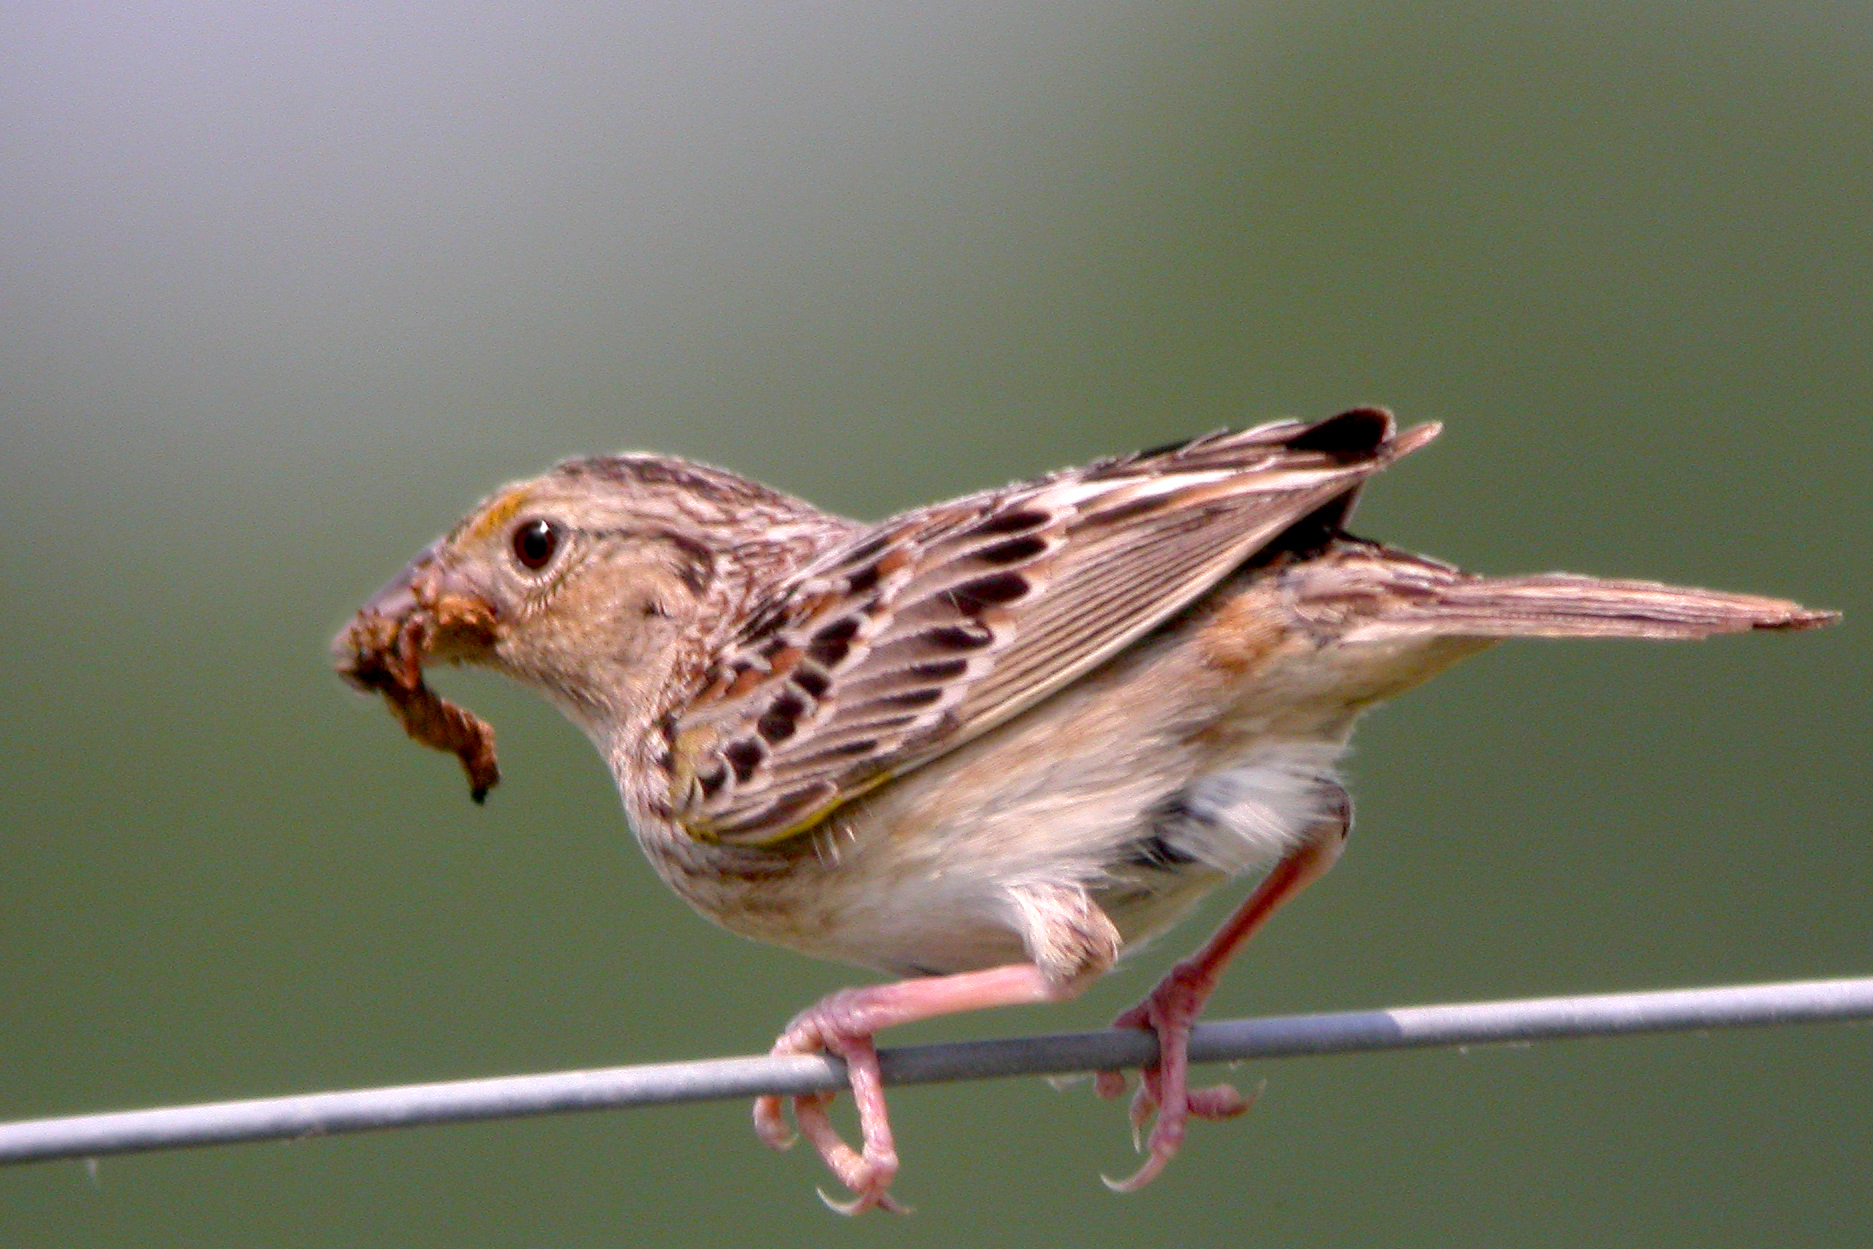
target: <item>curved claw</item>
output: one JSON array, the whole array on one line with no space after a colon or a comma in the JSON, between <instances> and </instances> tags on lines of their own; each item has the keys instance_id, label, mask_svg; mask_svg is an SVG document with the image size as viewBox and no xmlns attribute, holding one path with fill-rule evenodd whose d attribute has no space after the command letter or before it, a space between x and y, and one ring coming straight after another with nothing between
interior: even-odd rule
<instances>
[{"instance_id":1,"label":"curved claw","mask_svg":"<svg viewBox=\"0 0 1873 1249\"><path fill-rule=\"evenodd\" d=\"M902 1204L884 1190L863 1193L848 1202L841 1202L834 1199L821 1188L815 1187L815 1193L828 1209L843 1216L852 1217L874 1208L887 1213L905 1215L912 1213L912 1208Z\"/></svg>"},{"instance_id":2,"label":"curved claw","mask_svg":"<svg viewBox=\"0 0 1873 1249\"><path fill-rule=\"evenodd\" d=\"M1146 1073L1128 1108L1128 1116L1134 1153L1142 1149L1142 1131L1160 1109L1160 1102L1153 1086L1155 1073Z\"/></svg>"},{"instance_id":3,"label":"curved claw","mask_svg":"<svg viewBox=\"0 0 1873 1249\"><path fill-rule=\"evenodd\" d=\"M1133 1175L1117 1181L1101 1172L1100 1179L1114 1193L1130 1193L1138 1191L1158 1176L1169 1162L1175 1151L1163 1155L1153 1154Z\"/></svg>"}]
</instances>

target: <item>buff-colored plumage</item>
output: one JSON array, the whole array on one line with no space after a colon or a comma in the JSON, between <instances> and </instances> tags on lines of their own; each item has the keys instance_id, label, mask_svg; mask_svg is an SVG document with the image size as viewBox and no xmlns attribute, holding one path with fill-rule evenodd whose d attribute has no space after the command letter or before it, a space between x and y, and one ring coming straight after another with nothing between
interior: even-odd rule
<instances>
[{"instance_id":1,"label":"buff-colored plumage","mask_svg":"<svg viewBox=\"0 0 1873 1249\"><path fill-rule=\"evenodd\" d=\"M794 1021L778 1050L833 1049L847 1058L866 1131L863 1155L839 1142L817 1098L795 1103L799 1125L864 1206L885 1205L896 1164L869 1044L878 1027L953 1010L1066 996L1229 877L1268 873L1238 919L1123 1022L1157 1029L1164 1046L1133 1115L1159 1114L1145 1180L1176 1150L1186 1114L1220 1118L1243 1108L1232 1092L1184 1088L1180 1040L1227 955L1286 898L1332 863L1351 814L1333 767L1359 712L1506 636L1692 638L1750 629L1805 629L1832 619L1785 601L1562 574L1488 579L1346 535L1342 525L1363 480L1434 437L1429 425L1397 434L1388 413L1362 408L1316 424L1285 422L1105 461L861 526L722 471L650 455L578 460L494 495L387 587L334 643L340 669L357 685L383 691L414 737L461 755L479 797L497 777L488 727L430 692L421 665L438 660L484 663L540 688L591 736L611 767L638 838L662 877L703 914L751 937L917 979L833 997ZM763 1101L756 1122L772 1144L786 1139L776 1103Z\"/></svg>"}]
</instances>

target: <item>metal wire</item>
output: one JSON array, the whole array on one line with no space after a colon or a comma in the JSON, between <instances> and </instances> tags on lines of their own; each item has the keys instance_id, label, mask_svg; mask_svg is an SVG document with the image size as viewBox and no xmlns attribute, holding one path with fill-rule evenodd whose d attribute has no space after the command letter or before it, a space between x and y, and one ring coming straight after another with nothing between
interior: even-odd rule
<instances>
[{"instance_id":1,"label":"metal wire","mask_svg":"<svg viewBox=\"0 0 1873 1249\"><path fill-rule=\"evenodd\" d=\"M435 1083L0 1123L0 1165L56 1159L589 1110L830 1090L846 1085L842 1063L823 1056L732 1058ZM1371 1051L1873 1018L1873 977L1668 991L1518 1000L1236 1020L1198 1025L1189 1053L1195 1062L1315 1056ZM910 1084L1135 1067L1156 1059L1156 1040L1149 1032L1119 1030L891 1049L880 1054L887 1083Z\"/></svg>"}]
</instances>

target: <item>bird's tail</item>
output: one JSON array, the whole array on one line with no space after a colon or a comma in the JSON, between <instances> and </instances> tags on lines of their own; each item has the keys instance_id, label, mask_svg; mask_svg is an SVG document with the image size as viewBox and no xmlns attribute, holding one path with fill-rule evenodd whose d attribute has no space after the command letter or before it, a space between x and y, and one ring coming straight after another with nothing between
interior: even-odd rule
<instances>
[{"instance_id":1,"label":"bird's tail","mask_svg":"<svg viewBox=\"0 0 1873 1249\"><path fill-rule=\"evenodd\" d=\"M1361 641L1430 636L1488 639L1517 637L1691 639L1755 630L1806 630L1837 621L1837 612L1809 609L1792 601L1644 581L1608 579L1562 573L1485 578L1393 551L1370 551L1369 557L1346 560L1337 571L1339 601L1360 600L1360 622L1350 631Z\"/></svg>"},{"instance_id":2,"label":"bird's tail","mask_svg":"<svg viewBox=\"0 0 1873 1249\"><path fill-rule=\"evenodd\" d=\"M1838 619L1838 612L1810 610L1792 601L1643 581L1602 579L1565 573L1480 579L1455 584L1434 600L1409 605L1393 619L1399 624L1415 619L1442 634L1488 637L1617 637L1663 639L1699 639L1719 634L1757 630L1799 630L1821 627Z\"/></svg>"}]
</instances>

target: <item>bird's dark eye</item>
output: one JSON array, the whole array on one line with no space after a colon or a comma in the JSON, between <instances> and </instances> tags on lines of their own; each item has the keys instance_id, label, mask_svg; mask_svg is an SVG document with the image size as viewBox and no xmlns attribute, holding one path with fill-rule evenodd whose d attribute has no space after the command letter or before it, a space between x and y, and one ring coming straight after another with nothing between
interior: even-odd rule
<instances>
[{"instance_id":1,"label":"bird's dark eye","mask_svg":"<svg viewBox=\"0 0 1873 1249\"><path fill-rule=\"evenodd\" d=\"M543 519L535 519L522 524L515 529L512 536L512 547L515 558L526 569L536 571L543 568L552 559L558 548L561 536L560 529L551 522Z\"/></svg>"}]
</instances>

